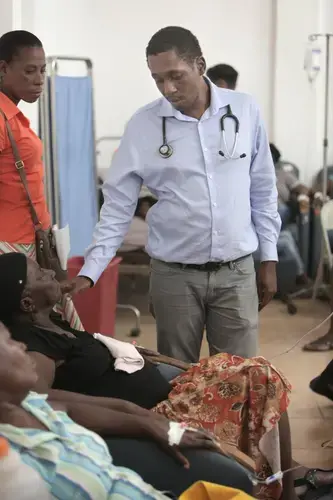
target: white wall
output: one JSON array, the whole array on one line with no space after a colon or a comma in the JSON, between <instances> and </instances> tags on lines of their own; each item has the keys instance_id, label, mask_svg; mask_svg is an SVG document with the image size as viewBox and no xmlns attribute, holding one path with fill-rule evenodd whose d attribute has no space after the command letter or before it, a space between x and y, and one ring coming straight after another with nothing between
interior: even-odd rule
<instances>
[{"instance_id":1,"label":"white wall","mask_svg":"<svg viewBox=\"0 0 333 500\"><path fill-rule=\"evenodd\" d=\"M322 167L322 152L324 105L325 50L321 58L322 70L314 83L309 84L304 67L305 50L307 46L308 36L313 33L333 31L333 0L277 0L277 32L275 62L274 123L274 140L283 153L284 158L294 162L299 166L303 181L311 182L313 175ZM330 125L331 146L333 142L333 121L331 118ZM333 71L331 75L330 96L333 97ZM333 148L330 147L329 162L333 164ZM333 53L333 38L331 44Z\"/></svg>"},{"instance_id":2,"label":"white wall","mask_svg":"<svg viewBox=\"0 0 333 500\"><path fill-rule=\"evenodd\" d=\"M322 150L323 96L324 72L320 74L314 85L310 86L303 68L305 50L309 33L320 31L333 31L333 0L206 0L205 5L195 7L193 0L171 0L166 4L164 0L117 0L1 0L0 31L12 29L21 22L23 28L33 31L42 39L48 55L86 56L93 60L94 68L97 137L108 135L121 135L126 121L138 107L156 98L158 94L147 68L145 58L145 49L151 35L160 28L169 24L182 25L192 30L200 40L208 65L223 61L234 65L240 72L239 89L253 94L259 102L272 140L277 144L285 158L298 164L304 180L309 181L321 165ZM37 124L37 106L23 105L24 112L31 118L33 127ZM329 134L333 137L333 114L331 114ZM330 96L333 96L333 65L332 67ZM330 162L333 163L333 138L330 151ZM10 10L8 4L17 5Z\"/></svg>"},{"instance_id":3,"label":"white wall","mask_svg":"<svg viewBox=\"0 0 333 500\"><path fill-rule=\"evenodd\" d=\"M97 136L122 134L125 123L136 109L157 97L158 93L147 69L145 57L145 48L151 36L160 28L171 24L184 26L192 30L198 37L209 66L223 61L234 65L240 73L239 89L253 93L261 105L264 117L269 127L272 119L271 98L272 1L268 0L206 0L205 5L196 4L191 0L169 0L166 5L165 0L123 0L119 1L103 0L23 0L23 4L34 6L34 32L43 41L48 55L63 55L86 56L93 60L95 83L96 125Z\"/></svg>"}]
</instances>

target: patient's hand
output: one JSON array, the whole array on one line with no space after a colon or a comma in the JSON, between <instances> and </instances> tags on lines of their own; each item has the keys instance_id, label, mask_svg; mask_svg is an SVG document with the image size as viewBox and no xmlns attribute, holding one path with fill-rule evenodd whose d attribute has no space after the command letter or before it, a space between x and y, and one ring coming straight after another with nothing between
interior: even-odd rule
<instances>
[{"instance_id":1,"label":"patient's hand","mask_svg":"<svg viewBox=\"0 0 333 500\"><path fill-rule=\"evenodd\" d=\"M167 451L186 468L189 468L189 463L187 458L182 454L181 449L184 448L190 448L205 449L223 454L219 445L216 441L213 435L203 430L187 428L184 433L178 446L174 445L170 447L168 433L170 426L169 421L165 418L161 419L145 419L145 429L149 437L153 438L159 445Z\"/></svg>"}]
</instances>

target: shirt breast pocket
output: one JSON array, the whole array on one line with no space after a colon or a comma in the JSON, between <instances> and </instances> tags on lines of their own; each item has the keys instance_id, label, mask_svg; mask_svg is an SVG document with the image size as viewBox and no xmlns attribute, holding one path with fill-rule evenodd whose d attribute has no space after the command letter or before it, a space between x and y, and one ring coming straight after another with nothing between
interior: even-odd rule
<instances>
[{"instance_id":1,"label":"shirt breast pocket","mask_svg":"<svg viewBox=\"0 0 333 500\"><path fill-rule=\"evenodd\" d=\"M228 160L244 160L246 159L249 163L251 156L251 139L249 129L240 126L238 134L236 132L236 125L235 121L231 118L224 119L225 134L221 130L220 147L219 153L221 158Z\"/></svg>"}]
</instances>

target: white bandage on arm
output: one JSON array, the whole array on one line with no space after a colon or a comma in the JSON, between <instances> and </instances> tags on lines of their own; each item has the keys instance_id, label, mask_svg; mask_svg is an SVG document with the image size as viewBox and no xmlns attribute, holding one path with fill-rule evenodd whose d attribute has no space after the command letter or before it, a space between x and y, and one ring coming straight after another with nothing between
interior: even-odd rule
<instances>
[{"instance_id":1,"label":"white bandage on arm","mask_svg":"<svg viewBox=\"0 0 333 500\"><path fill-rule=\"evenodd\" d=\"M171 421L169 424L168 437L168 442L170 446L177 446L179 445L184 434L187 429L185 425L181 423Z\"/></svg>"}]
</instances>

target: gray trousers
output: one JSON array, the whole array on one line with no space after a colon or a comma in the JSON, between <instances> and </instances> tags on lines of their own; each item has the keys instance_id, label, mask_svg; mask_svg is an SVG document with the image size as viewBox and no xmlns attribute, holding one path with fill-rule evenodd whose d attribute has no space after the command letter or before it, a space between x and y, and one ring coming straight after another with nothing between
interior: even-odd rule
<instances>
[{"instance_id":1,"label":"gray trousers","mask_svg":"<svg viewBox=\"0 0 333 500\"><path fill-rule=\"evenodd\" d=\"M188 362L197 362L199 358L204 331L205 327L211 356L222 351L244 357L251 357L257 355L258 307L258 301L254 265L252 255L243 259L229 263L216 272L207 272L195 269L183 268L177 264L170 264L153 259L151 263L150 288L150 300L157 326L157 336L158 352Z\"/></svg>"}]
</instances>

